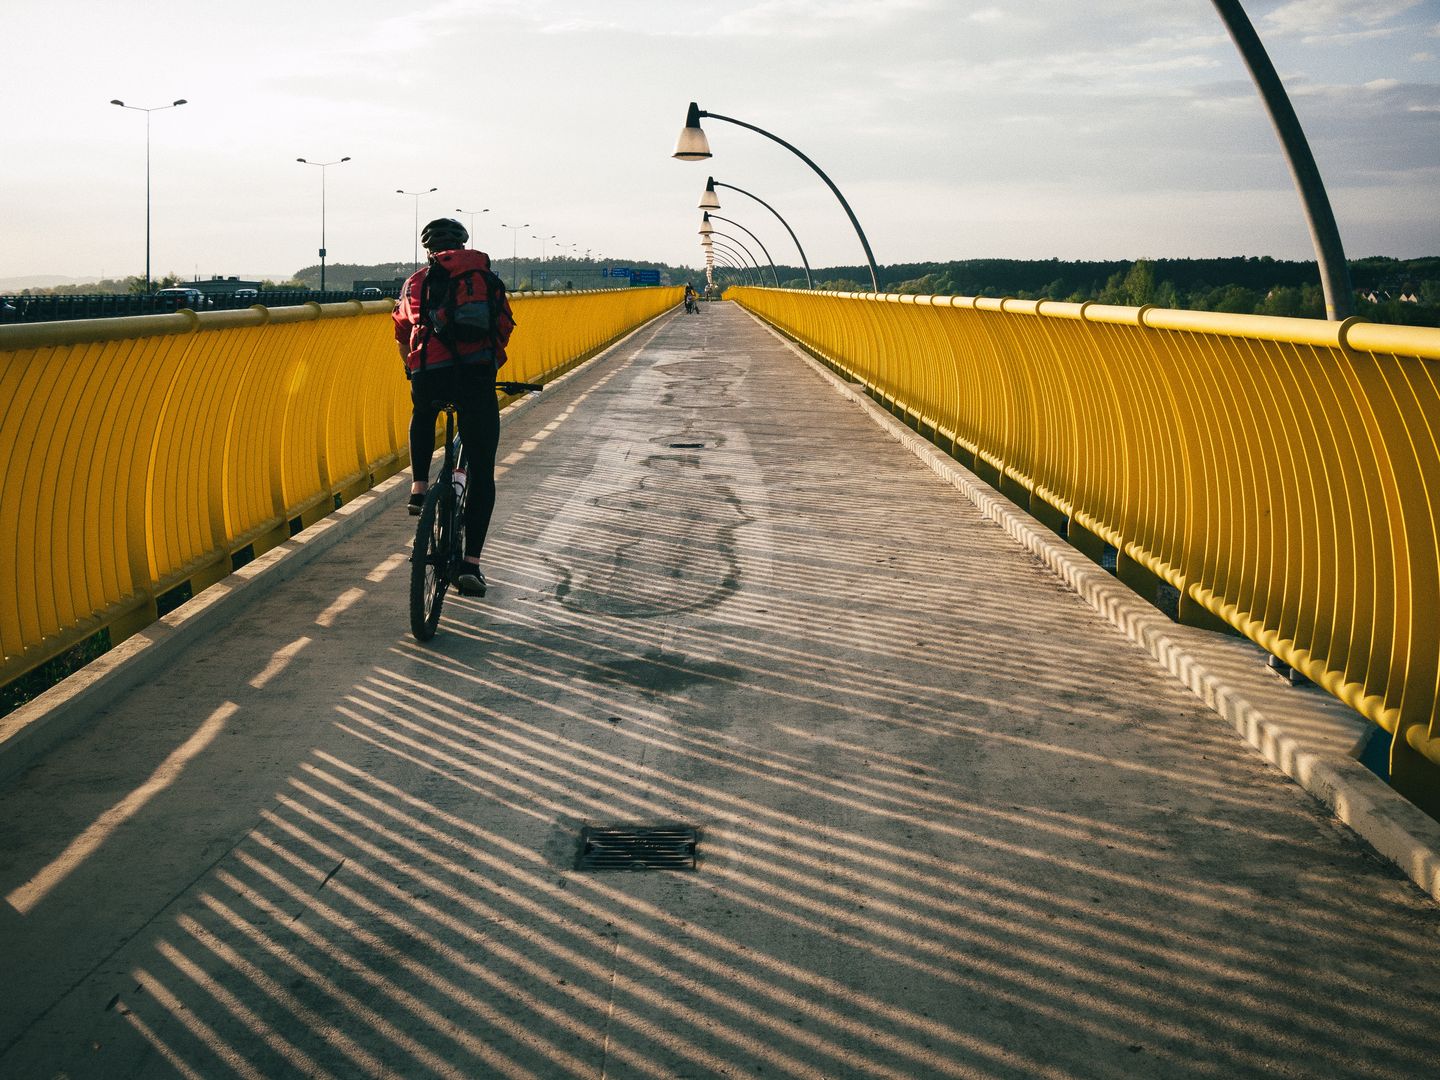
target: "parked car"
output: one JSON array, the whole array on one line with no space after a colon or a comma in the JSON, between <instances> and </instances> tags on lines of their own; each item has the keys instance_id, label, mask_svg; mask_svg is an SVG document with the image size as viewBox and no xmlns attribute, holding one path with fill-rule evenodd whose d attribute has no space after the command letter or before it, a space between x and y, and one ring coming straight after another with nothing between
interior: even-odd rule
<instances>
[{"instance_id":1,"label":"parked car","mask_svg":"<svg viewBox=\"0 0 1440 1080\"><path fill-rule=\"evenodd\" d=\"M199 289L180 287L169 287L157 291L155 295L161 298L173 299L179 302L179 306L189 308L197 312L213 305Z\"/></svg>"},{"instance_id":2,"label":"parked car","mask_svg":"<svg viewBox=\"0 0 1440 1080\"><path fill-rule=\"evenodd\" d=\"M359 291L359 298L363 300L381 299L383 294L381 289L377 287L367 287Z\"/></svg>"},{"instance_id":3,"label":"parked car","mask_svg":"<svg viewBox=\"0 0 1440 1080\"><path fill-rule=\"evenodd\" d=\"M233 294L236 301L246 301L253 302L257 300L258 296L258 290L254 288L238 288Z\"/></svg>"}]
</instances>

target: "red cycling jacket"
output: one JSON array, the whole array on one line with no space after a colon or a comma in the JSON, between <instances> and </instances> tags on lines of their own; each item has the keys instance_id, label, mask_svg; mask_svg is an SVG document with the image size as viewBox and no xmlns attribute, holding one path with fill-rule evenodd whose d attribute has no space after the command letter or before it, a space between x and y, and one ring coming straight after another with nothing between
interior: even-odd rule
<instances>
[{"instance_id":1,"label":"red cycling jacket","mask_svg":"<svg viewBox=\"0 0 1440 1080\"><path fill-rule=\"evenodd\" d=\"M448 366L457 360L448 347L420 324L420 307L424 284L429 268L428 264L410 276L405 283L392 314L397 342L406 350L407 377L420 368L423 354L425 369ZM489 363L493 357L497 369L507 361L506 346L515 325L507 294L502 293L497 319L498 345L494 350L485 342L461 345L459 363ZM468 271L491 269L489 255L481 251L468 249L455 249L435 253L430 257L446 267L452 277Z\"/></svg>"}]
</instances>

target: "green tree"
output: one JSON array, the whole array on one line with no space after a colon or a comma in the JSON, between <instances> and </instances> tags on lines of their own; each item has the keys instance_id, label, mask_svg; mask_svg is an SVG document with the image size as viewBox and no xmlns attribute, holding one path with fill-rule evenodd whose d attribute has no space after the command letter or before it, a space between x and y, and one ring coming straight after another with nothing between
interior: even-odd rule
<instances>
[{"instance_id":1,"label":"green tree","mask_svg":"<svg viewBox=\"0 0 1440 1080\"><path fill-rule=\"evenodd\" d=\"M1298 287L1281 286L1271 290L1256 309L1257 314L1287 317L1300 317L1303 307L1301 291Z\"/></svg>"},{"instance_id":2,"label":"green tree","mask_svg":"<svg viewBox=\"0 0 1440 1080\"><path fill-rule=\"evenodd\" d=\"M1212 310L1219 312L1246 314L1253 314L1261 299L1257 292L1243 286L1231 284L1220 288L1212 299Z\"/></svg>"},{"instance_id":3,"label":"green tree","mask_svg":"<svg viewBox=\"0 0 1440 1080\"><path fill-rule=\"evenodd\" d=\"M1099 303L1117 305L1125 303L1125 273L1116 270L1107 280L1105 285L1099 292L1096 298Z\"/></svg>"},{"instance_id":4,"label":"green tree","mask_svg":"<svg viewBox=\"0 0 1440 1080\"><path fill-rule=\"evenodd\" d=\"M1125 276L1121 287L1122 303L1137 307L1153 303L1156 289L1154 264L1147 260L1142 259L1136 261Z\"/></svg>"}]
</instances>

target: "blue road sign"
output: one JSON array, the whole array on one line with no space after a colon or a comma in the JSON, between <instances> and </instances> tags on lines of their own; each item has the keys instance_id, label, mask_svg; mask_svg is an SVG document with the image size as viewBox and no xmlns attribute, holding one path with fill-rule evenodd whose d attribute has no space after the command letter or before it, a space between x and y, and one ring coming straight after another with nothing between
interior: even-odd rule
<instances>
[{"instance_id":1,"label":"blue road sign","mask_svg":"<svg viewBox=\"0 0 1440 1080\"><path fill-rule=\"evenodd\" d=\"M632 271L631 277L634 284L659 284L660 278L660 271L657 269L641 269Z\"/></svg>"},{"instance_id":2,"label":"blue road sign","mask_svg":"<svg viewBox=\"0 0 1440 1080\"><path fill-rule=\"evenodd\" d=\"M615 277L630 277L633 272L631 268L621 267L612 267L608 269L608 276ZM602 268L602 277L606 272Z\"/></svg>"}]
</instances>

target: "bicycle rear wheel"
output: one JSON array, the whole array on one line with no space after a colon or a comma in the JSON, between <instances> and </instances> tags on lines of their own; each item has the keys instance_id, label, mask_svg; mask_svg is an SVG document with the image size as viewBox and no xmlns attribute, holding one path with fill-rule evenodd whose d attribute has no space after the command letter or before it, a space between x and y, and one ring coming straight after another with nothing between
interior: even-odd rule
<instances>
[{"instance_id":1,"label":"bicycle rear wheel","mask_svg":"<svg viewBox=\"0 0 1440 1080\"><path fill-rule=\"evenodd\" d=\"M446 590L448 586L453 540L448 524L451 515L450 502L453 498L453 490L448 483L438 483L431 486L424 501L417 529L411 564L410 599L410 622L413 635L421 642L430 640L436 632Z\"/></svg>"}]
</instances>

